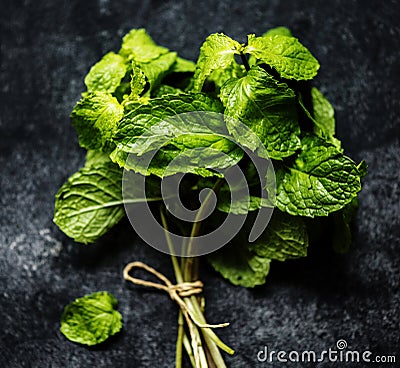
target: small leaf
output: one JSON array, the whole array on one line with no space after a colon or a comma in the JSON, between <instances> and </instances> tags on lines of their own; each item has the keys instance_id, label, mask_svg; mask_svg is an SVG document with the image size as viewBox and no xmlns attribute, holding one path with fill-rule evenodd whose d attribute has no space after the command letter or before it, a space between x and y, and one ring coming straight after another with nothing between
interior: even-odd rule
<instances>
[{"instance_id":1,"label":"small leaf","mask_svg":"<svg viewBox=\"0 0 400 368\"><path fill-rule=\"evenodd\" d=\"M133 60L138 63L146 63L158 58L162 55L168 53L168 49L164 47L158 46L152 39L144 29L134 29L124 36L121 48L119 54L128 59Z\"/></svg>"},{"instance_id":2,"label":"small leaf","mask_svg":"<svg viewBox=\"0 0 400 368\"><path fill-rule=\"evenodd\" d=\"M103 149L111 139L117 126L117 122L123 117L123 108L118 102L116 98L105 92L95 92L93 93L85 93L81 99L74 108L71 114L72 123L77 131L80 145L88 149L96 150Z\"/></svg>"},{"instance_id":3,"label":"small leaf","mask_svg":"<svg viewBox=\"0 0 400 368\"><path fill-rule=\"evenodd\" d=\"M209 35L201 47L199 57L196 66L195 73L193 79L193 90L196 92L200 92L205 80L212 72L214 70L219 68L224 69L234 63L234 54L238 54L242 46L236 41L235 41L226 35L219 33Z\"/></svg>"},{"instance_id":4,"label":"small leaf","mask_svg":"<svg viewBox=\"0 0 400 368\"><path fill-rule=\"evenodd\" d=\"M262 62L267 64L275 69L283 78L299 80L309 80L316 76L320 66L318 62L312 55L296 38L284 36L276 33L275 35L266 37L256 37L253 35L248 35L248 45L243 52L253 55Z\"/></svg>"},{"instance_id":5,"label":"small leaf","mask_svg":"<svg viewBox=\"0 0 400 368\"><path fill-rule=\"evenodd\" d=\"M139 66L133 61L132 62L132 72L130 86L131 91L130 96L130 100L137 100L141 94L143 92L146 85L146 78L145 74Z\"/></svg>"},{"instance_id":6,"label":"small leaf","mask_svg":"<svg viewBox=\"0 0 400 368\"><path fill-rule=\"evenodd\" d=\"M117 302L116 298L108 292L103 291L91 294L77 299L65 307L61 320L61 332L71 341L86 345L91 346L101 343L121 330L122 326L122 315L116 310Z\"/></svg>"},{"instance_id":7,"label":"small leaf","mask_svg":"<svg viewBox=\"0 0 400 368\"><path fill-rule=\"evenodd\" d=\"M117 88L120 85L121 81L125 75L127 68L124 58L112 52L109 52L97 63L91 68L89 72L85 78L85 83L87 87L88 92L96 92L94 91L113 93Z\"/></svg>"},{"instance_id":8,"label":"small leaf","mask_svg":"<svg viewBox=\"0 0 400 368\"><path fill-rule=\"evenodd\" d=\"M289 37L293 37L293 36L290 30L286 27L282 26L278 26L269 30L265 33L264 33L262 37L271 37L277 35L285 36Z\"/></svg>"}]
</instances>

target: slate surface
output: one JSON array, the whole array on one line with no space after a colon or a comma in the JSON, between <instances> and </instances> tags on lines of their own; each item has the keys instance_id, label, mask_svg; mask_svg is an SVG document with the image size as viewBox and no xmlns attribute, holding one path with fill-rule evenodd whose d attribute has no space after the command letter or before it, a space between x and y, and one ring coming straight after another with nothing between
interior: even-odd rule
<instances>
[{"instance_id":1,"label":"slate surface","mask_svg":"<svg viewBox=\"0 0 400 368\"><path fill-rule=\"evenodd\" d=\"M206 265L201 271L206 284L207 312L210 322L233 321L220 335L237 350L237 355L226 358L229 367L258 367L275 365L257 362L256 353L266 345L271 349L324 350L335 346L337 339L345 339L351 349L370 350L375 354L399 354L399 331L400 161L400 30L397 17L400 12L399 1L211 1L84 1L2 0L0 8L0 230L0 367L173 367L177 310L166 295L129 286L122 280L121 271L126 262L134 259L143 260L172 277L169 260L141 242L125 221L95 246L83 247L66 238L52 223L53 197L59 186L83 163L84 153L78 146L68 115L83 88L83 78L89 68L105 52L118 49L121 36L131 28L144 26L159 43L179 52L184 57L195 59L201 43L210 32L222 31L240 40L249 32L262 33L271 26L287 25L318 58L322 66L316 83L336 107L339 137L348 153L357 160L365 159L370 168L361 197L356 229L356 242L348 256L337 256L322 246L311 248L309 259L273 265L267 284L254 290L247 290L229 285ZM69 343L58 331L60 315L64 305L74 298L98 290L112 291L119 300L125 324L123 332L101 347L89 349ZM342 363L309 366L352 366ZM285 363L287 367L308 366Z\"/></svg>"}]
</instances>

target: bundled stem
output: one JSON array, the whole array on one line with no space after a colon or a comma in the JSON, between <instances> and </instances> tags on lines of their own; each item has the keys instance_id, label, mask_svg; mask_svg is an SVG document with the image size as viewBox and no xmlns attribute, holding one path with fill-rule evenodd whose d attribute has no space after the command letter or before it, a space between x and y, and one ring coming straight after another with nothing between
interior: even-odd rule
<instances>
[{"instance_id":1,"label":"bundled stem","mask_svg":"<svg viewBox=\"0 0 400 368\"><path fill-rule=\"evenodd\" d=\"M212 328L226 326L229 324L212 325L208 325L197 297L194 295L182 298L192 319L185 318L191 339L191 345L185 343L185 348L195 368L226 368L220 349L225 351L230 354L235 353L232 349L222 342L213 331ZM180 266L175 254L173 245L168 232L168 227L166 217L163 210L161 208L161 218L163 226L166 231L166 238L171 255L171 258L177 283L190 283L197 280L199 257L194 257L182 258ZM196 220L202 216L203 211L207 208L211 195L211 191L202 204L198 211L187 246L187 254L190 255L193 243L193 239L199 234L201 226L201 222ZM182 364L182 345L185 338L183 323L182 311L178 320L178 333L176 349L176 367L181 368ZM216 191L223 185L221 180L214 186L213 191ZM200 331L206 345L206 349L203 348Z\"/></svg>"}]
</instances>

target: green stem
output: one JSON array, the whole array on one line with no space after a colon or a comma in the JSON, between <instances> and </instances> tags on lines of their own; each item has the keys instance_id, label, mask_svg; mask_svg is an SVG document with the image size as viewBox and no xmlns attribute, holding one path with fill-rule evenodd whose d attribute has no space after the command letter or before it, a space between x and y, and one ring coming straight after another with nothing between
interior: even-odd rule
<instances>
[{"instance_id":1,"label":"green stem","mask_svg":"<svg viewBox=\"0 0 400 368\"><path fill-rule=\"evenodd\" d=\"M191 364L193 368L196 368L196 365L192 349L190 342L186 334L184 334L183 339L183 343L190 360Z\"/></svg>"},{"instance_id":2,"label":"green stem","mask_svg":"<svg viewBox=\"0 0 400 368\"><path fill-rule=\"evenodd\" d=\"M175 254L173 244L168 232L168 227L165 214L161 208L161 220L166 232L166 238L171 255L172 262L177 282L181 283L185 281L192 281L194 276L193 272L197 273L198 262L198 258L190 257L183 259L180 266ZM230 354L235 352L220 340L211 328L201 328L202 333L211 357L210 364L218 368L226 368L226 367L219 348ZM219 190L223 183L223 179L218 179L214 186L202 203L196 215L187 245L187 256L191 254L194 239L199 235L201 227L201 223L200 219L207 208L212 195ZM205 324L206 321L198 300L195 296L183 298L185 303L195 319L199 322ZM177 368L180 368L181 360L181 339L178 328L177 352ZM204 350L200 349L202 353L200 365L207 367L207 360L204 354ZM198 328L196 326L194 334L199 337ZM198 338L199 344L202 341ZM184 342L183 334L182 338Z\"/></svg>"},{"instance_id":3,"label":"green stem","mask_svg":"<svg viewBox=\"0 0 400 368\"><path fill-rule=\"evenodd\" d=\"M184 329L184 323L183 316L181 311L179 311L178 322L178 333L176 345L176 363L175 367L178 368L182 368L182 349L183 345Z\"/></svg>"},{"instance_id":4,"label":"green stem","mask_svg":"<svg viewBox=\"0 0 400 368\"><path fill-rule=\"evenodd\" d=\"M192 228L189 240L187 245L187 249L186 253L188 257L185 263L185 268L183 273L185 281L192 281L192 270L194 259L190 255L192 250L193 244L194 239L198 236L201 228L201 224L202 224L200 220L203 216L204 211L206 210L209 204L211 198L213 194L218 192L224 182L222 178L219 178L216 182L203 201L202 204L196 214L194 222Z\"/></svg>"}]
</instances>

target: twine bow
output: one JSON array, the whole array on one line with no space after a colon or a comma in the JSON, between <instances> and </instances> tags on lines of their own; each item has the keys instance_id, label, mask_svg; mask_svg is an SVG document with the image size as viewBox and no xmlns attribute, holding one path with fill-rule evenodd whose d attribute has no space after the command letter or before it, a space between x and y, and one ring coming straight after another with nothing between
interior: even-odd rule
<instances>
[{"instance_id":1,"label":"twine bow","mask_svg":"<svg viewBox=\"0 0 400 368\"><path fill-rule=\"evenodd\" d=\"M230 323L214 324L208 324L200 322L187 306L182 298L202 293L203 287L203 283L199 280L192 282L186 282L174 284L164 275L157 271L153 268L141 262L130 262L124 269L123 273L124 279L138 285L155 288L167 292L171 298L173 300L178 304L188 322L192 321L200 328L219 328L228 326ZM155 276L165 284L163 284L149 281L132 277L129 273L134 268L142 269Z\"/></svg>"}]
</instances>

